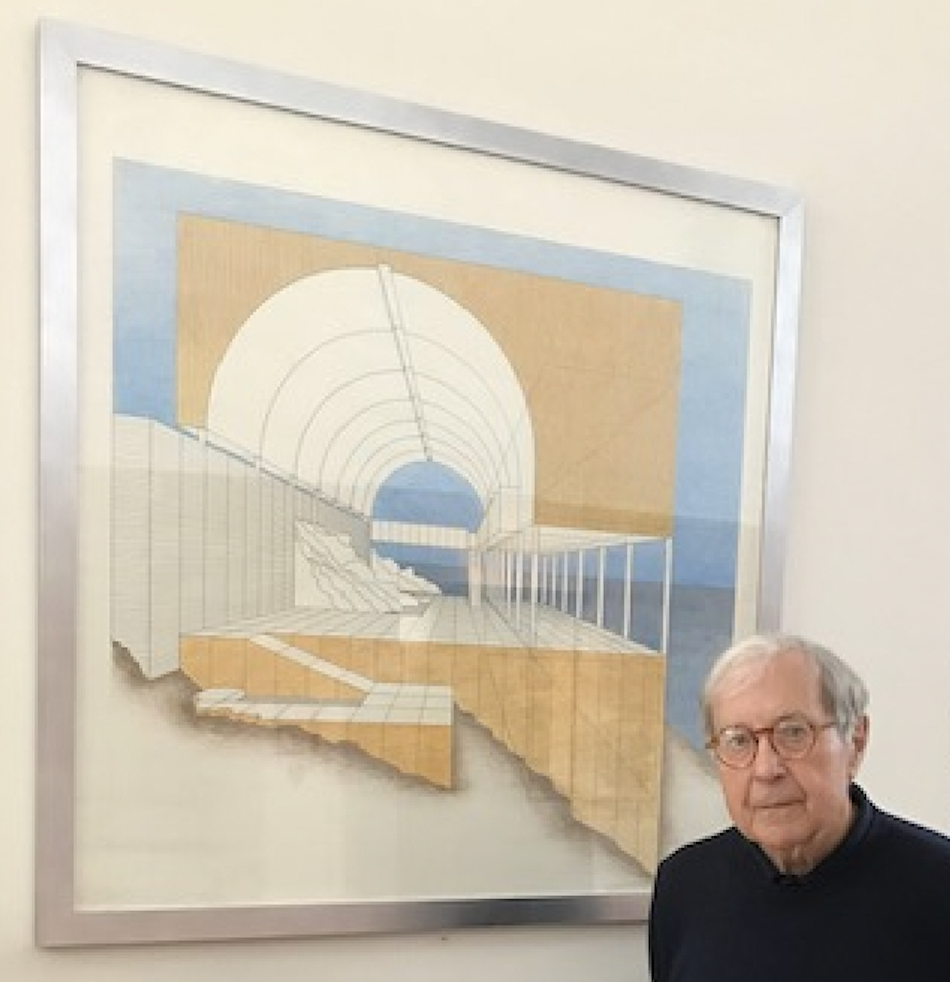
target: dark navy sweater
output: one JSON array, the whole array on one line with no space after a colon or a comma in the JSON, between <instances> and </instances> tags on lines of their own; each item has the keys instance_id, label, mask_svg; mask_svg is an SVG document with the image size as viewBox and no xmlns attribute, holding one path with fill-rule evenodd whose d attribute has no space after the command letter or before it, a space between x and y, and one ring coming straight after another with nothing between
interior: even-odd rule
<instances>
[{"instance_id":1,"label":"dark navy sweater","mask_svg":"<svg viewBox=\"0 0 950 982\"><path fill-rule=\"evenodd\" d=\"M682 848L661 863L656 879L649 925L649 951L652 982L926 982L950 982L950 839L878 810L857 786L851 788L858 811L849 833L838 848L805 877L781 875L763 853L733 828Z\"/></svg>"}]
</instances>

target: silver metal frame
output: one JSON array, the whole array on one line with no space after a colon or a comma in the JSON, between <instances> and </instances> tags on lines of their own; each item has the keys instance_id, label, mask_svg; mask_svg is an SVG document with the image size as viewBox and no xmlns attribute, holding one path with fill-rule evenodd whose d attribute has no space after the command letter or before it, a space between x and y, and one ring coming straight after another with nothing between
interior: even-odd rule
<instances>
[{"instance_id":1,"label":"silver metal frame","mask_svg":"<svg viewBox=\"0 0 950 982\"><path fill-rule=\"evenodd\" d=\"M758 614L761 627L778 626L783 583L784 533L803 246L803 210L800 196L788 190L439 110L60 22L42 22L39 31L41 342L38 681L36 876L36 938L41 945L56 946L441 930L482 925L633 922L647 918L647 896L609 895L180 909L77 911L74 901L74 834L77 577L78 221L78 93L80 70L93 69L428 142L702 202L709 202L775 219L777 226L776 298Z\"/></svg>"}]
</instances>

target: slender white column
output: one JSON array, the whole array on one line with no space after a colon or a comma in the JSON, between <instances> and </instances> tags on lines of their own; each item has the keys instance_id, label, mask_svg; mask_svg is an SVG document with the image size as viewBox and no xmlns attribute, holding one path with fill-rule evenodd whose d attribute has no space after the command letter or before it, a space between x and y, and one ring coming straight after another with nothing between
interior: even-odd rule
<instances>
[{"instance_id":1,"label":"slender white column","mask_svg":"<svg viewBox=\"0 0 950 982\"><path fill-rule=\"evenodd\" d=\"M522 604L524 554L522 542L519 539L518 550L515 559L515 623L520 626Z\"/></svg>"},{"instance_id":2,"label":"slender white column","mask_svg":"<svg viewBox=\"0 0 950 982\"><path fill-rule=\"evenodd\" d=\"M665 543L665 567L663 588L661 650L666 655L669 651L669 639L671 607L672 565L673 561L672 538L666 538Z\"/></svg>"},{"instance_id":3,"label":"slender white column","mask_svg":"<svg viewBox=\"0 0 950 982\"><path fill-rule=\"evenodd\" d=\"M596 606L596 623L598 627L604 627L605 599L606 563L607 550L605 546L598 547L598 564L597 583Z\"/></svg>"},{"instance_id":4,"label":"slender white column","mask_svg":"<svg viewBox=\"0 0 950 982\"><path fill-rule=\"evenodd\" d=\"M540 585L539 580L539 556L536 550L532 550L530 554L530 589L529 612L529 624L532 641L535 637L537 618L537 609Z\"/></svg>"},{"instance_id":5,"label":"slender white column","mask_svg":"<svg viewBox=\"0 0 950 982\"><path fill-rule=\"evenodd\" d=\"M569 580L569 553L562 553L562 578L561 601L561 610L566 613L568 608L569 594L568 586Z\"/></svg>"},{"instance_id":6,"label":"slender white column","mask_svg":"<svg viewBox=\"0 0 950 982\"><path fill-rule=\"evenodd\" d=\"M628 541L625 546L625 562L623 596L623 636L629 639L631 635L632 619L632 607L634 544Z\"/></svg>"},{"instance_id":7,"label":"slender white column","mask_svg":"<svg viewBox=\"0 0 950 982\"><path fill-rule=\"evenodd\" d=\"M577 556L578 560L576 579L575 615L579 620L582 616L583 604L584 566L584 555L583 550L578 550Z\"/></svg>"}]
</instances>

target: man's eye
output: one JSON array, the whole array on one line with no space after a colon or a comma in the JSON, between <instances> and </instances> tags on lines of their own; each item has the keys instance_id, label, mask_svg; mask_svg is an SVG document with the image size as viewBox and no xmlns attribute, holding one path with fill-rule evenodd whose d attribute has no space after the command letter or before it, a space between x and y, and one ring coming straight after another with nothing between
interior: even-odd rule
<instances>
[{"instance_id":1,"label":"man's eye","mask_svg":"<svg viewBox=\"0 0 950 982\"><path fill-rule=\"evenodd\" d=\"M801 721L796 720L792 721L784 721L777 729L783 737L794 739L803 737L807 735L809 731L808 725Z\"/></svg>"},{"instance_id":2,"label":"man's eye","mask_svg":"<svg viewBox=\"0 0 950 982\"><path fill-rule=\"evenodd\" d=\"M776 727L776 738L782 745L794 748L809 742L811 738L811 729L806 722L798 720L787 720Z\"/></svg>"},{"instance_id":3,"label":"man's eye","mask_svg":"<svg viewBox=\"0 0 950 982\"><path fill-rule=\"evenodd\" d=\"M725 746L734 750L741 750L746 748L749 744L751 740L751 736L747 731L741 730L727 730L722 733L720 737L720 742Z\"/></svg>"}]
</instances>

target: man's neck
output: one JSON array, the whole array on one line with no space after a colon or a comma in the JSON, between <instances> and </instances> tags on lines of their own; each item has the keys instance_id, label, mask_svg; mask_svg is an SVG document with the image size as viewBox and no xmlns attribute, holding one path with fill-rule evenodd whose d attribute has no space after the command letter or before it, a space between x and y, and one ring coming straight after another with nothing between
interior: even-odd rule
<instances>
[{"instance_id":1,"label":"man's neck","mask_svg":"<svg viewBox=\"0 0 950 982\"><path fill-rule=\"evenodd\" d=\"M801 843L789 849L781 850L762 849L779 872L791 876L804 876L811 872L843 842L854 821L857 811L856 805L852 802L842 821L833 828L822 833L805 843Z\"/></svg>"}]
</instances>

